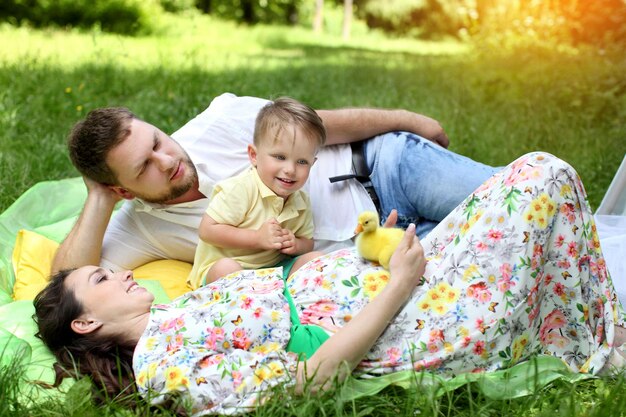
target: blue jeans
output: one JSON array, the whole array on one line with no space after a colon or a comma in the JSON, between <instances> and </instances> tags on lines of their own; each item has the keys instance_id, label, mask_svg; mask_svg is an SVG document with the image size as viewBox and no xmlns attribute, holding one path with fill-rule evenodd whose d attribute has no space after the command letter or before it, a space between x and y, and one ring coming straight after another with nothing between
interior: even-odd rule
<instances>
[{"instance_id":1,"label":"blue jeans","mask_svg":"<svg viewBox=\"0 0 626 417\"><path fill-rule=\"evenodd\" d=\"M366 160L371 174L370 178L380 200L381 216L383 223L393 208L398 210L398 226L405 228L411 223L416 223L416 234L422 238L429 232L448 214L481 184L500 169L488 166L454 153L415 134L403 132L392 132L368 140L364 147Z\"/></svg>"}]
</instances>

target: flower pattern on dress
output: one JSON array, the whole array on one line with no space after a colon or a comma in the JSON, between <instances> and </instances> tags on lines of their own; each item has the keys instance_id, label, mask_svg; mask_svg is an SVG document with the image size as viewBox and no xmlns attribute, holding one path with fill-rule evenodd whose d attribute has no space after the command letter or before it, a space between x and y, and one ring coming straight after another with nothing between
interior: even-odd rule
<instances>
[{"instance_id":1,"label":"flower pattern on dress","mask_svg":"<svg viewBox=\"0 0 626 417\"><path fill-rule=\"evenodd\" d=\"M606 366L612 355L616 324L625 325L623 312L606 269L593 220L581 181L572 167L549 154L535 153L523 156L483 184L436 227L422 242L428 262L423 280L353 373L375 375L403 370L432 371L448 377L466 372L484 372L508 367L538 353L553 355L563 360L573 371L596 373ZM283 283L277 270L241 271L177 299L167 305L153 307L151 321L135 351L134 367L140 392L154 402L162 401L169 394L179 392L189 394L195 414L234 414L246 412L261 402L266 389L276 384L291 383L297 356L284 351L290 336L289 307L282 294ZM394 278L381 268L360 258L353 247L330 253L304 265L286 281L302 324L316 324L332 335L348 322Z\"/></svg>"},{"instance_id":2,"label":"flower pattern on dress","mask_svg":"<svg viewBox=\"0 0 626 417\"><path fill-rule=\"evenodd\" d=\"M245 271L225 278L182 296L167 305L153 305L150 322L135 350L133 363L139 392L155 404L161 402L174 393L184 393L191 401L193 414L240 414L257 405L268 388L281 383L290 383L291 375L285 370L296 363L296 356L285 351L290 335L289 305L283 295L282 269L268 269L256 271Z\"/></svg>"},{"instance_id":3,"label":"flower pattern on dress","mask_svg":"<svg viewBox=\"0 0 626 417\"><path fill-rule=\"evenodd\" d=\"M610 282L600 250L593 220L580 179L572 167L549 154L533 153L522 157L481 186L435 228L422 243L428 260L424 284L415 289L410 299L359 365L356 371L377 374L407 369L428 370L451 376L464 372L481 372L508 367L537 353L551 354L563 359L573 371L598 373L611 356L615 323L624 325L624 315ZM305 265L290 278L288 286L301 315L310 304L322 297L326 303L336 303L341 314L323 319L339 328L345 324L346 311L353 317L369 300L365 287L381 269L360 259L351 248L327 255L316 263L325 262L324 271L334 271L333 287L324 291L309 284L316 272L312 265Z\"/></svg>"}]
</instances>

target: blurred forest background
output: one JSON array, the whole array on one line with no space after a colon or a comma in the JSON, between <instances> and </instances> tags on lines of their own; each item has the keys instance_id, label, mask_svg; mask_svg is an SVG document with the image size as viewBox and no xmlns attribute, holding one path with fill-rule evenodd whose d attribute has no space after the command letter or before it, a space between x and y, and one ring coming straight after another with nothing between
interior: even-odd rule
<instances>
[{"instance_id":1,"label":"blurred forest background","mask_svg":"<svg viewBox=\"0 0 626 417\"><path fill-rule=\"evenodd\" d=\"M206 108L214 97L225 92L268 98L287 94L318 109L360 106L407 109L439 119L451 139L450 150L494 166L503 166L528 151L547 151L571 163L583 179L593 209L597 208L626 152L626 0L0 0L0 214L37 182L78 176L67 155L66 138L71 126L96 107L123 106L170 134ZM626 415L626 378L606 377L573 383L557 382L530 396L503 401L490 399L468 385L438 397L423 387L418 390L390 389L354 402L342 402L333 393L286 402L280 396L252 415L263 416L297 415L382 416L586 416ZM17 403L18 383L5 379L0 366L0 416L118 416L146 415L156 410L143 408L133 413L111 399L105 409L92 404L87 383L60 401L52 400L33 406ZM44 216L55 207L33 207Z\"/></svg>"},{"instance_id":2,"label":"blurred forest background","mask_svg":"<svg viewBox=\"0 0 626 417\"><path fill-rule=\"evenodd\" d=\"M583 178L593 207L597 208L626 152L626 0L0 0L0 212L36 182L78 176L67 156L64 140L71 126L95 106L125 105L170 134L207 106L212 98L226 91L269 98L287 94L318 108L365 106L408 109L439 119L451 139L450 150L494 166L503 166L525 152L540 150L555 154L571 163Z\"/></svg>"},{"instance_id":3,"label":"blurred forest background","mask_svg":"<svg viewBox=\"0 0 626 417\"><path fill-rule=\"evenodd\" d=\"M161 13L182 13L197 12L252 25L257 24L312 25L315 31L322 32L325 26L324 11L343 9L342 32L344 38L350 36L353 18L365 23L368 29L379 29L391 35L433 39L451 37L462 39L480 36L499 36L522 35L527 38L557 40L571 43L604 44L626 41L626 2L622 0L3 0L0 4L0 20L16 25L75 27L87 28L98 26L104 31L126 34L149 34L159 30L158 18Z\"/></svg>"}]
</instances>

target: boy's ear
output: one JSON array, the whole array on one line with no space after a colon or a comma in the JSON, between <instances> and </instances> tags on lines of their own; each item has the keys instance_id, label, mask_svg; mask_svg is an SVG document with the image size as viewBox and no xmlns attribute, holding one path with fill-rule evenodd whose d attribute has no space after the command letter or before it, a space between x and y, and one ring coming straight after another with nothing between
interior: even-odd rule
<instances>
[{"instance_id":1,"label":"boy's ear","mask_svg":"<svg viewBox=\"0 0 626 417\"><path fill-rule=\"evenodd\" d=\"M130 200L134 199L135 197L134 193L131 192L124 188L120 186L116 186L111 185L107 186L114 192L121 197L125 199Z\"/></svg>"},{"instance_id":2,"label":"boy's ear","mask_svg":"<svg viewBox=\"0 0 626 417\"><path fill-rule=\"evenodd\" d=\"M71 323L71 327L74 332L78 334L88 334L93 332L101 327L102 323L91 319L83 318L74 319Z\"/></svg>"},{"instance_id":3,"label":"boy's ear","mask_svg":"<svg viewBox=\"0 0 626 417\"><path fill-rule=\"evenodd\" d=\"M252 165L256 167L257 163L257 152L256 148L253 144L249 144L247 149L248 151L248 153L249 159Z\"/></svg>"}]
</instances>

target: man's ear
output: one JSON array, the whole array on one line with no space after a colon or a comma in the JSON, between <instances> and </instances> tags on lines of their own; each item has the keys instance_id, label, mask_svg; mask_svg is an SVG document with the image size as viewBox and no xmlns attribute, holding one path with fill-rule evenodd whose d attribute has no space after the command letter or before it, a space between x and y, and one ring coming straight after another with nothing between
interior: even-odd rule
<instances>
[{"instance_id":1,"label":"man's ear","mask_svg":"<svg viewBox=\"0 0 626 417\"><path fill-rule=\"evenodd\" d=\"M248 153L249 159L252 165L256 167L257 163L257 152L256 148L253 144L249 144L248 147Z\"/></svg>"},{"instance_id":2,"label":"man's ear","mask_svg":"<svg viewBox=\"0 0 626 417\"><path fill-rule=\"evenodd\" d=\"M71 323L71 327L74 332L78 334L88 334L93 332L101 327L103 323L90 319L83 318L74 319Z\"/></svg>"},{"instance_id":3,"label":"man's ear","mask_svg":"<svg viewBox=\"0 0 626 417\"><path fill-rule=\"evenodd\" d=\"M135 194L120 186L116 186L110 185L108 187L114 192L118 195L124 199L131 200L135 198Z\"/></svg>"}]
</instances>

